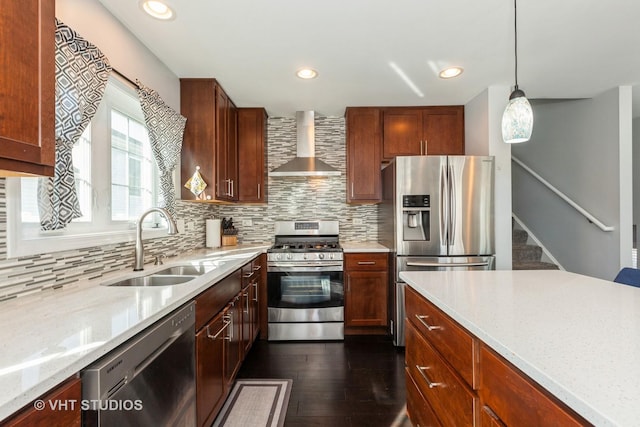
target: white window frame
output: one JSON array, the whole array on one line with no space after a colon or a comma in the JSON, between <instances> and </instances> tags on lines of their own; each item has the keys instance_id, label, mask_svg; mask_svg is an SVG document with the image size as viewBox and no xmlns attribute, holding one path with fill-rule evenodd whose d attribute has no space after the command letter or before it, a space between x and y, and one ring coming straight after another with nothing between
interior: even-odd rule
<instances>
[{"instance_id":1,"label":"white window frame","mask_svg":"<svg viewBox=\"0 0 640 427\"><path fill-rule=\"evenodd\" d=\"M92 161L92 193L93 223L71 223L65 230L38 231L37 235L26 236L21 220L21 191L20 178L6 178L7 206L7 254L8 258L63 251L135 241L135 223L128 221L111 221L111 139L110 116L113 109L144 122L139 104L135 105L130 102L138 99L134 88L117 77L111 76L108 84L113 84L119 91L129 95L128 99L116 101L104 98L91 125L92 144L106 144L107 161ZM158 237L166 235L166 227L155 228L145 227L143 235L145 239ZM95 223L97 210L107 211L108 223L101 222ZM108 194L107 205L98 205L96 196L97 192ZM175 184L179 171L174 170L173 179ZM144 223L154 222L150 214Z\"/></svg>"}]
</instances>

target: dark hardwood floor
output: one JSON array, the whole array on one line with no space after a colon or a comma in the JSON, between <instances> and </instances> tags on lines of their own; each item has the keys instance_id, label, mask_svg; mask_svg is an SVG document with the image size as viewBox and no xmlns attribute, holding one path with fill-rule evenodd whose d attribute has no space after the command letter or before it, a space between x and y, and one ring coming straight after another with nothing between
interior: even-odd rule
<instances>
[{"instance_id":1,"label":"dark hardwood floor","mask_svg":"<svg viewBox=\"0 0 640 427\"><path fill-rule=\"evenodd\" d=\"M404 349L394 347L389 337L347 336L343 342L278 342L256 341L242 366L237 378L272 378L293 379L293 384L284 427L311 426L354 427L374 427L407 426L411 425L404 415L405 396Z\"/></svg>"}]
</instances>

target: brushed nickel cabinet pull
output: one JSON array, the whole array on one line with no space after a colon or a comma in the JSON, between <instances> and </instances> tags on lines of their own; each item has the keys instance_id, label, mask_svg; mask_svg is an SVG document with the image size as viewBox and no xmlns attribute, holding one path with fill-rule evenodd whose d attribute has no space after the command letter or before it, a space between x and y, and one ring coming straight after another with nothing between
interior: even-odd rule
<instances>
[{"instance_id":1,"label":"brushed nickel cabinet pull","mask_svg":"<svg viewBox=\"0 0 640 427\"><path fill-rule=\"evenodd\" d=\"M214 340L218 338L221 333L225 331L230 324L231 322L226 319L227 316L224 316L223 319L224 325L215 335L211 335L209 328L209 325L206 326L206 329L207 337Z\"/></svg>"},{"instance_id":2,"label":"brushed nickel cabinet pull","mask_svg":"<svg viewBox=\"0 0 640 427\"><path fill-rule=\"evenodd\" d=\"M377 263L374 261L358 261L358 265L374 265Z\"/></svg>"},{"instance_id":3,"label":"brushed nickel cabinet pull","mask_svg":"<svg viewBox=\"0 0 640 427\"><path fill-rule=\"evenodd\" d=\"M425 380L427 383L429 388L435 388L442 385L442 383L434 382L429 379L426 374L426 371L430 368L426 367L422 367L416 364L416 368L420 374Z\"/></svg>"},{"instance_id":4,"label":"brushed nickel cabinet pull","mask_svg":"<svg viewBox=\"0 0 640 427\"><path fill-rule=\"evenodd\" d=\"M421 323L430 331L442 329L442 327L433 325L429 325L424 319L426 319L430 316L422 315L418 315L416 314L415 316L418 320Z\"/></svg>"}]
</instances>

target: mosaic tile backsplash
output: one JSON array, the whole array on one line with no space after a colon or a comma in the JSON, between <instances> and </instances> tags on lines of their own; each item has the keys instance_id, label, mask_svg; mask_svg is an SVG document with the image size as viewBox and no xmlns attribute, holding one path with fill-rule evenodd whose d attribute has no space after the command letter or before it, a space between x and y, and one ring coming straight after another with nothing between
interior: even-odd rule
<instances>
[{"instance_id":1,"label":"mosaic tile backsplash","mask_svg":"<svg viewBox=\"0 0 640 427\"><path fill-rule=\"evenodd\" d=\"M315 115L316 156L342 172L338 177L268 177L268 205L210 205L177 201L176 209L178 216L194 226L178 236L166 236L145 241L145 253L149 256L158 253L172 255L203 247L205 243L205 219L212 218L233 217L235 226L239 229L238 243L271 243L273 239L274 221L319 219L339 221L341 241L377 241L377 205L346 205L346 155L344 117L324 117ZM133 243L127 243L8 259L6 249L7 217L7 198L4 179L0 177L0 301L41 290L60 287L78 280L99 277L108 272L130 268L133 263ZM295 157L296 141L296 119L276 117L268 120L268 153L269 171ZM242 227L242 220L252 220L252 227ZM363 225L353 225L353 218L362 219Z\"/></svg>"}]
</instances>

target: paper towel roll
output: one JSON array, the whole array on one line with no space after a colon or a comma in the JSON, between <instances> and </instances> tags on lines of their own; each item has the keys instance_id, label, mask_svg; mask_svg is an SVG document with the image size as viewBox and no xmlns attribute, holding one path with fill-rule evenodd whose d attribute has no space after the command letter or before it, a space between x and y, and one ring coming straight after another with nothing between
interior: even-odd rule
<instances>
[{"instance_id":1,"label":"paper towel roll","mask_svg":"<svg viewBox=\"0 0 640 427\"><path fill-rule=\"evenodd\" d=\"M221 219L206 219L206 247L211 248L217 248L221 246Z\"/></svg>"}]
</instances>

